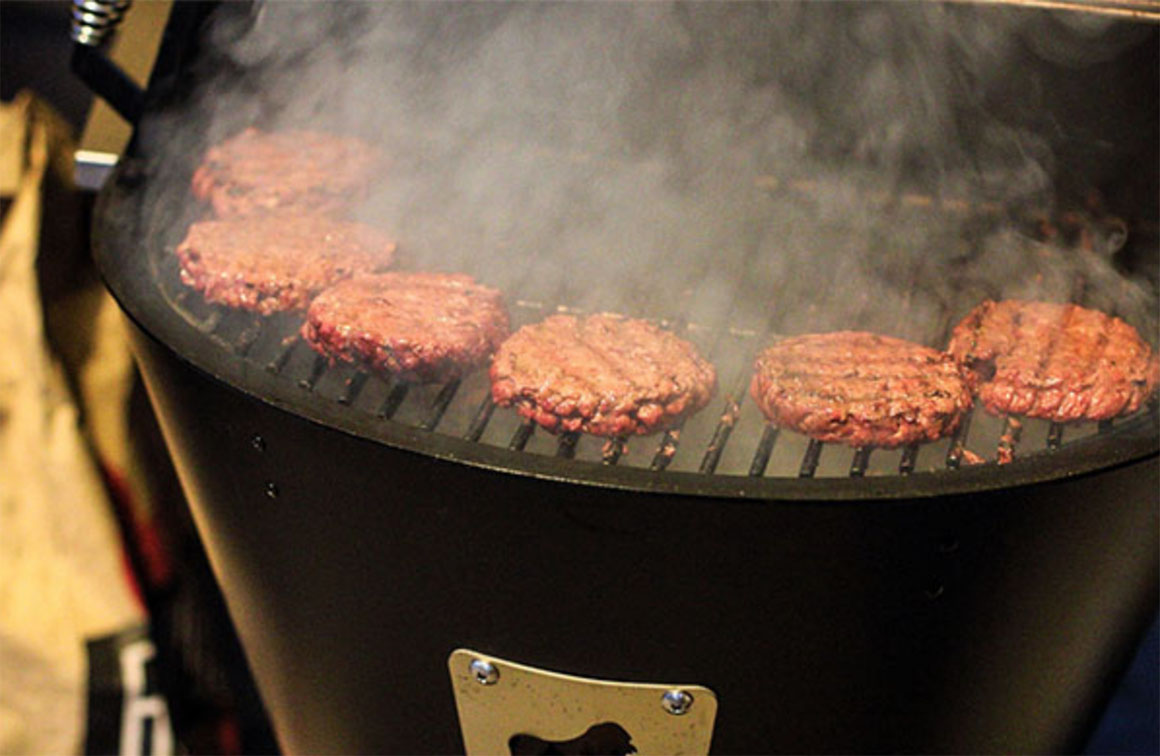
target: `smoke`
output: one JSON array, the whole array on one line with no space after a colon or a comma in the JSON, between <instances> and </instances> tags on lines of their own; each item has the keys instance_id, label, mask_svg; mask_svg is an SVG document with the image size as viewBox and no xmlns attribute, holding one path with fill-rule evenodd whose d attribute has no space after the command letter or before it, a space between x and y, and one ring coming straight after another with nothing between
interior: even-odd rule
<instances>
[{"instance_id":1,"label":"smoke","mask_svg":"<svg viewBox=\"0 0 1160 756\"><path fill-rule=\"evenodd\" d=\"M1069 200L1060 194L1062 121L1038 72L1046 66L1084 71L1142 42L1138 27L1003 7L923 3L341 3L265 2L252 12L225 5L205 39L206 59L192 97L157 114L142 130L160 174L173 177L175 188L156 181L157 196L183 197L190 155L252 124L268 129L311 128L358 135L380 146L390 160L381 181L357 215L399 238L401 265L414 269L463 270L505 290L510 299L704 323L703 334L725 325L784 333L845 328L877 330L937 344L943 325L987 296L1068 299L1082 280L1086 300L1123 315L1154 338L1157 297L1154 283L1125 276L1106 254L1079 254L1073 247L1041 239L1002 212L1011 208L1055 212Z\"/></svg>"}]
</instances>

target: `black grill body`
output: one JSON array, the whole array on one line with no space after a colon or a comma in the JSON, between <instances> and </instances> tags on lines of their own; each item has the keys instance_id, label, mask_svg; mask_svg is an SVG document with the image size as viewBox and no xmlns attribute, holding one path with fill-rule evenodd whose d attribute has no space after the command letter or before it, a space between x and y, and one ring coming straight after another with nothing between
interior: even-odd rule
<instances>
[{"instance_id":1,"label":"black grill body","mask_svg":"<svg viewBox=\"0 0 1160 756\"><path fill-rule=\"evenodd\" d=\"M714 753L898 752L1078 752L1152 615L1157 597L1157 466L1154 456L1061 480L968 493L883 500L781 501L619 490L471 466L361 438L287 412L209 376L139 329L136 350L183 483L277 731L287 751L309 753L441 753L461 750L446 658L456 647L469 647L544 668L592 677L635 681L690 680L711 687L719 696Z\"/></svg>"}]
</instances>

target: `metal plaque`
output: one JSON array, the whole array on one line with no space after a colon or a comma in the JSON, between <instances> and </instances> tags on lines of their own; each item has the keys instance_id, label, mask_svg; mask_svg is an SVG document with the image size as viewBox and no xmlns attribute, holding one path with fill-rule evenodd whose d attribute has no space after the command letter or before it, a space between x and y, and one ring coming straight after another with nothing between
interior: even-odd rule
<instances>
[{"instance_id":1,"label":"metal plaque","mask_svg":"<svg viewBox=\"0 0 1160 756\"><path fill-rule=\"evenodd\" d=\"M468 756L553 753L646 754L708 754L717 708L716 694L704 686L683 684L646 684L589 679L542 670L460 648L451 653L448 662L463 739Z\"/></svg>"}]
</instances>

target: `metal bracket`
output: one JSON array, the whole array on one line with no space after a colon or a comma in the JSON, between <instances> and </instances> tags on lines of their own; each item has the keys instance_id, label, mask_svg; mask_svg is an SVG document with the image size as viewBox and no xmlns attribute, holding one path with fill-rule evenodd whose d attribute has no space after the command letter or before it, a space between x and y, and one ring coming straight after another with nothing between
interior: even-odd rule
<instances>
[{"instance_id":1,"label":"metal bracket","mask_svg":"<svg viewBox=\"0 0 1160 756\"><path fill-rule=\"evenodd\" d=\"M71 64L74 72L100 99L95 100L82 134L80 146L75 155L76 165L75 181L79 187L91 190L99 189L131 138L133 127L144 106L143 83L149 78L172 5L171 0L152 0L138 4L126 15L129 3L122 0L115 1L117 20L103 16L99 26L84 27L81 22L95 15L94 5L105 7L111 4L94 0L74 0L72 37L74 41Z\"/></svg>"},{"instance_id":2,"label":"metal bracket","mask_svg":"<svg viewBox=\"0 0 1160 756\"><path fill-rule=\"evenodd\" d=\"M717 710L716 694L701 685L618 682L578 677L534 668L465 649L456 649L449 657L448 664L467 756L490 754L573 753L708 754Z\"/></svg>"}]
</instances>

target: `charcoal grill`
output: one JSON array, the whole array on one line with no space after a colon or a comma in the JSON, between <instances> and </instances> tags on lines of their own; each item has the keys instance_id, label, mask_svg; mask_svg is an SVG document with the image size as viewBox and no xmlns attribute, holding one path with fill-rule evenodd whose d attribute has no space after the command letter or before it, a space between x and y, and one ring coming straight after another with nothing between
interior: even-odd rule
<instances>
[{"instance_id":1,"label":"charcoal grill","mask_svg":"<svg viewBox=\"0 0 1160 756\"><path fill-rule=\"evenodd\" d=\"M784 322L737 308L700 308L695 285L705 270L690 269L687 306L656 299L618 302L617 310L652 320L696 342L718 369L721 391L710 408L659 436L606 440L571 434L552 436L491 403L484 370L439 386L410 385L327 363L297 337L300 315L260 317L211 306L180 283L173 249L201 211L184 189L201 152L166 153L144 127L100 196L94 239L97 263L133 325L135 348L178 470L279 737L287 750L306 752L453 752L462 748L445 660L463 646L545 669L594 678L645 682L683 679L706 685L719 697L714 752L1027 752L1079 750L1157 605L1157 404L1127 418L1072 426L972 413L951 439L893 450L825 445L767 425L746 395L754 353L779 335ZM1024 208L905 192L862 195L861 202L900 221L943 213L975 218L981 229L1012 223L1071 238L1050 254L1091 256L1090 238L1107 238L1107 221L1043 223ZM559 312L584 312L571 299L568 278L533 257L520 284L505 291L516 326ZM156 109L179 97L191 30L203 24L207 8L178 5L150 90ZM755 201L798 206L806 218L818 201L818 179L760 174L750 182ZM905 301L898 306L897 330L938 347L963 311L945 310L936 322L913 320ZM752 300L745 263L761 253L751 229L739 229L732 302ZM1155 235L1128 228L1131 254L1155 264ZM146 188L171 175L176 202L146 202ZM600 161L602 156L539 152L538 161ZM964 449L987 456L985 464L966 464ZM1087 298L1083 279L1075 280L1073 299ZM788 288L772 298L804 301Z\"/></svg>"}]
</instances>

